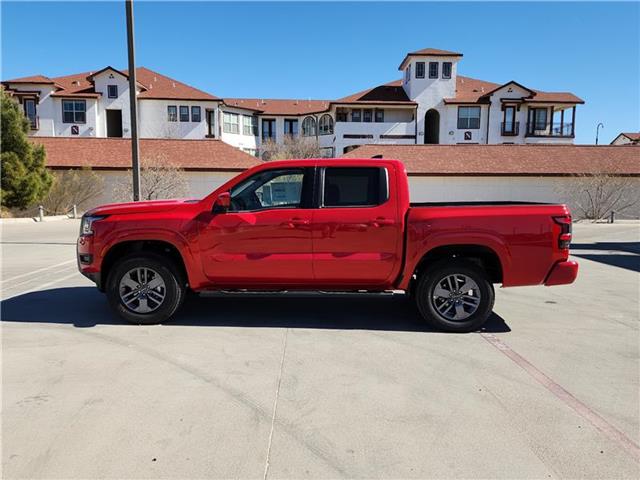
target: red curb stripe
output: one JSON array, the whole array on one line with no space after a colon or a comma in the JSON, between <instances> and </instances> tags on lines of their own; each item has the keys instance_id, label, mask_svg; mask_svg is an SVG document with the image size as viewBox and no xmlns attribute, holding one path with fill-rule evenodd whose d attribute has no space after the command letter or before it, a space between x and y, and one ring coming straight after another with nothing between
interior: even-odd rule
<instances>
[{"instance_id":1,"label":"red curb stripe","mask_svg":"<svg viewBox=\"0 0 640 480\"><path fill-rule=\"evenodd\" d=\"M610 439L617 443L630 454L636 462L640 463L640 446L631 439L624 433L616 428L588 406L579 400L523 357L512 349L495 335L487 333L479 333L483 338L523 369L550 392L588 421Z\"/></svg>"}]
</instances>

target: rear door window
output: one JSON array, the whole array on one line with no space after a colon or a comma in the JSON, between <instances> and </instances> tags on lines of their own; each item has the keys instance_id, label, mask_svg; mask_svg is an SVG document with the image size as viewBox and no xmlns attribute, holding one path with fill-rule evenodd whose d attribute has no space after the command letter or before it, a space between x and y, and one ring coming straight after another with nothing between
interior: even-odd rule
<instances>
[{"instance_id":1,"label":"rear door window","mask_svg":"<svg viewBox=\"0 0 640 480\"><path fill-rule=\"evenodd\" d=\"M321 205L325 207L366 207L379 205L388 201L388 178L386 168L372 167L328 167L324 169L323 193Z\"/></svg>"}]
</instances>

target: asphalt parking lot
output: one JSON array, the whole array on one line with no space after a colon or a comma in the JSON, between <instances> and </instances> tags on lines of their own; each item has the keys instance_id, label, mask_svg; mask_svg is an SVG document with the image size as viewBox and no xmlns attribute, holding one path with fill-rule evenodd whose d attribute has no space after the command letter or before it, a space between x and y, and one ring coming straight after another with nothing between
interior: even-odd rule
<instances>
[{"instance_id":1,"label":"asphalt parking lot","mask_svg":"<svg viewBox=\"0 0 640 480\"><path fill-rule=\"evenodd\" d=\"M191 298L172 324L146 327L124 324L110 313L104 296L76 271L74 244L79 222L71 220L39 224L10 224L2 226L2 478L590 478L636 478L640 476L639 366L640 224L575 225L573 251L582 268L577 282L570 286L497 290L495 313L483 333L447 334L425 330L412 307L398 297L350 298L321 297L269 298L251 297Z\"/></svg>"}]
</instances>

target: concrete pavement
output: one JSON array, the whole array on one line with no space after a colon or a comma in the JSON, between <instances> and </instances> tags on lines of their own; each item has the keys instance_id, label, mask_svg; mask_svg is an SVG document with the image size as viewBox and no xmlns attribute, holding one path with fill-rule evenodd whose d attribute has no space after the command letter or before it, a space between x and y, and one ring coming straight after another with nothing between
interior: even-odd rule
<instances>
[{"instance_id":1,"label":"concrete pavement","mask_svg":"<svg viewBox=\"0 0 640 480\"><path fill-rule=\"evenodd\" d=\"M3 226L2 239L2 446L3 478L636 478L640 476L639 365L639 225L575 225L575 254L582 267L578 281L572 286L498 289L494 314L485 332L463 335L426 331L411 305L397 297L369 298L241 298L191 298L171 325L143 327L124 324L109 312L105 297L75 270L74 244L79 222L62 222Z\"/></svg>"}]
</instances>

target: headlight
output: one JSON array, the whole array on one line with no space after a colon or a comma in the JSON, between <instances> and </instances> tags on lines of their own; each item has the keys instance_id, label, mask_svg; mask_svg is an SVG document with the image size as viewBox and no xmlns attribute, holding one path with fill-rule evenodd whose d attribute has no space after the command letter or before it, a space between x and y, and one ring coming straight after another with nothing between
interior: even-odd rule
<instances>
[{"instance_id":1,"label":"headlight","mask_svg":"<svg viewBox=\"0 0 640 480\"><path fill-rule=\"evenodd\" d=\"M93 222L103 219L106 216L83 216L81 221L80 230L80 235L91 235L94 233L92 229Z\"/></svg>"}]
</instances>

